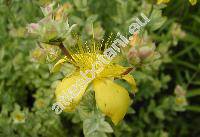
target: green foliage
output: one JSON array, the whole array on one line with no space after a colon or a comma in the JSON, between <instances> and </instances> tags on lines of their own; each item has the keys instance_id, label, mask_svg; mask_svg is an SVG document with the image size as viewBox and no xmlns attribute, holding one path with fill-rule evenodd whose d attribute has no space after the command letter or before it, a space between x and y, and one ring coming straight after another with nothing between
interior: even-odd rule
<instances>
[{"instance_id":1,"label":"green foliage","mask_svg":"<svg viewBox=\"0 0 200 137\"><path fill-rule=\"evenodd\" d=\"M141 12L145 13L151 19L150 23L140 32L141 37L149 37L159 53L161 57L152 63L142 66L131 73L136 80L138 88L138 93L134 95L132 104L127 114L122 122L115 126L111 123L109 119L96 109L94 97L94 92L89 88L80 104L75 112L56 115L51 109L51 105L55 102L54 97L54 93L57 83L62 79L64 75L69 74L73 68L67 64L62 68L62 73L58 74L50 74L51 64L39 64L33 61L33 52L30 52L36 47L37 39L28 37L26 28L27 24L38 21L43 17L39 7L51 0L34 0L30 1L22 0L0 0L0 105L0 136L5 137L65 137L69 136L77 137L81 136L92 137L104 137L109 136L124 137L172 137L176 136L181 137L198 137L200 133L200 119L199 115L200 109L199 103L200 69L199 59L200 55L199 38L200 34L199 30L200 26L200 7L199 2L194 6L189 5L188 1L184 0L179 1L173 0L167 5L156 5L155 1L151 0L135 1L137 0L111 0L107 1L97 0L63 0L58 2L64 3L66 2L71 5L67 11L69 18L69 24L77 24L75 31L79 33L83 39L89 39L93 37L93 31L95 40L107 39L111 32L115 33L119 31L128 37L128 26L134 21L134 17L139 16ZM73 36L68 36L64 42L67 45L73 46ZM123 81L115 81L125 86L130 91L130 86ZM176 85L180 85L181 92L177 92ZM49 55L47 55L51 61L57 59ZM127 60L123 59L121 63L127 65ZM53 49L57 53L59 49Z\"/></svg>"}]
</instances>

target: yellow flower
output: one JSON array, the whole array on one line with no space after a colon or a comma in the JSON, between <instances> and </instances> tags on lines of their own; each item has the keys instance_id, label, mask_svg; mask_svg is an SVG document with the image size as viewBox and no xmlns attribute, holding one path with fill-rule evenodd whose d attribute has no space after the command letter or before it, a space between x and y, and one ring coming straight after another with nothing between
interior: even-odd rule
<instances>
[{"instance_id":1,"label":"yellow flower","mask_svg":"<svg viewBox=\"0 0 200 137\"><path fill-rule=\"evenodd\" d=\"M14 123L18 124L19 123L24 123L25 121L25 114L23 112L19 111L15 111L11 114L13 119Z\"/></svg>"},{"instance_id":2,"label":"yellow flower","mask_svg":"<svg viewBox=\"0 0 200 137\"><path fill-rule=\"evenodd\" d=\"M157 0L157 4L167 3L171 0Z\"/></svg>"},{"instance_id":3,"label":"yellow flower","mask_svg":"<svg viewBox=\"0 0 200 137\"><path fill-rule=\"evenodd\" d=\"M43 108L46 104L45 100L40 98L41 99L37 99L35 102L35 107L38 108Z\"/></svg>"},{"instance_id":4,"label":"yellow flower","mask_svg":"<svg viewBox=\"0 0 200 137\"><path fill-rule=\"evenodd\" d=\"M176 97L175 100L176 105L181 106L186 106L187 105L187 101L185 97Z\"/></svg>"},{"instance_id":5,"label":"yellow flower","mask_svg":"<svg viewBox=\"0 0 200 137\"><path fill-rule=\"evenodd\" d=\"M95 95L96 102L101 111L111 118L114 124L116 124L121 120L122 120L127 111L128 107L130 104L130 98L126 89L118 85L111 80L104 78L106 79L103 79L95 80L93 84L94 85Z\"/></svg>"},{"instance_id":6,"label":"yellow flower","mask_svg":"<svg viewBox=\"0 0 200 137\"><path fill-rule=\"evenodd\" d=\"M192 4L190 5L196 5L197 1L198 0L190 0L188 1Z\"/></svg>"},{"instance_id":7,"label":"yellow flower","mask_svg":"<svg viewBox=\"0 0 200 137\"><path fill-rule=\"evenodd\" d=\"M93 88L95 92L95 99L98 107L105 115L109 116L115 125L121 120L122 120L126 113L131 101L127 90L123 87L117 84L113 81L115 77L116 78L124 79L126 81L131 85L133 93L136 91L136 86L134 78L129 74L124 73L131 68L129 67L125 67L115 64L111 60L111 62L107 59L105 55L101 53L101 48L94 44L90 49L79 46L79 52L75 53L70 53L74 61L70 60L66 57L58 61L55 65L52 71L58 71L62 64L66 61L72 64L77 67L77 71L73 74L71 76L65 77L62 81L57 87L55 92L57 101L61 104L64 111L73 111L78 104L81 100L89 84L92 84Z\"/></svg>"},{"instance_id":8,"label":"yellow flower","mask_svg":"<svg viewBox=\"0 0 200 137\"><path fill-rule=\"evenodd\" d=\"M157 4L167 3L171 0L157 0ZM190 0L188 1L192 4L190 5L196 5L197 1L198 0Z\"/></svg>"}]
</instances>

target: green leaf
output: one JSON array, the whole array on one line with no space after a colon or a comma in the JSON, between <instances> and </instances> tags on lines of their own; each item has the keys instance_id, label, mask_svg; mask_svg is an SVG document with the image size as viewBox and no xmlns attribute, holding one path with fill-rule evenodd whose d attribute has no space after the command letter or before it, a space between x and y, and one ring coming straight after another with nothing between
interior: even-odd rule
<instances>
[{"instance_id":1,"label":"green leaf","mask_svg":"<svg viewBox=\"0 0 200 137\"><path fill-rule=\"evenodd\" d=\"M90 90L88 90L83 97L78 108L78 111L81 118L83 120L90 118L92 115L93 117L93 115L96 110L96 105L94 97L94 92Z\"/></svg>"},{"instance_id":2,"label":"green leaf","mask_svg":"<svg viewBox=\"0 0 200 137\"><path fill-rule=\"evenodd\" d=\"M189 97L199 96L200 94L200 89L196 89L188 91L186 96Z\"/></svg>"},{"instance_id":3,"label":"green leaf","mask_svg":"<svg viewBox=\"0 0 200 137\"><path fill-rule=\"evenodd\" d=\"M101 120L99 124L99 126L98 130L103 132L112 133L113 131L113 130L109 123L103 120Z\"/></svg>"},{"instance_id":4,"label":"green leaf","mask_svg":"<svg viewBox=\"0 0 200 137\"><path fill-rule=\"evenodd\" d=\"M94 132L90 134L85 136L86 137L107 137L107 135L105 133L96 131L97 132Z\"/></svg>"},{"instance_id":5,"label":"green leaf","mask_svg":"<svg viewBox=\"0 0 200 137\"><path fill-rule=\"evenodd\" d=\"M158 29L166 22L167 18L166 17L162 17L162 11L160 10L154 9L152 12L151 16L150 17L150 21L148 25L152 31L154 31Z\"/></svg>"},{"instance_id":6,"label":"green leaf","mask_svg":"<svg viewBox=\"0 0 200 137\"><path fill-rule=\"evenodd\" d=\"M96 121L96 119L88 119L84 121L83 124L83 131L85 136L87 136L91 134L97 130L98 129L98 125Z\"/></svg>"},{"instance_id":7,"label":"green leaf","mask_svg":"<svg viewBox=\"0 0 200 137\"><path fill-rule=\"evenodd\" d=\"M154 115L155 113L156 117L162 120L165 119L165 116L163 111L159 108L158 108L154 110Z\"/></svg>"},{"instance_id":8,"label":"green leaf","mask_svg":"<svg viewBox=\"0 0 200 137\"><path fill-rule=\"evenodd\" d=\"M190 111L199 112L200 112L200 106L187 106L186 109Z\"/></svg>"}]
</instances>

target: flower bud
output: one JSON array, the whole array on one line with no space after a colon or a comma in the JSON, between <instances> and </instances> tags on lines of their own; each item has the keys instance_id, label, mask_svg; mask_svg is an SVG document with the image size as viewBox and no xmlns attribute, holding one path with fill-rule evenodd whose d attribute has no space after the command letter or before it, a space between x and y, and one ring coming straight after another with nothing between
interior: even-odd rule
<instances>
[{"instance_id":1,"label":"flower bud","mask_svg":"<svg viewBox=\"0 0 200 137\"><path fill-rule=\"evenodd\" d=\"M138 56L138 52L135 48L131 48L128 53L128 59L130 59L134 57L137 57Z\"/></svg>"},{"instance_id":2,"label":"flower bud","mask_svg":"<svg viewBox=\"0 0 200 137\"><path fill-rule=\"evenodd\" d=\"M130 39L130 43L129 43L131 47L132 47L136 46L134 45L140 42L140 39L137 33L135 34L131 37L128 39Z\"/></svg>"},{"instance_id":3,"label":"flower bud","mask_svg":"<svg viewBox=\"0 0 200 137\"><path fill-rule=\"evenodd\" d=\"M56 45L60 43L61 42L63 42L66 37L66 34L69 34L72 30L74 28L75 24L71 26L69 24L66 20L64 20L65 15L63 14L66 7L65 5L59 9L55 11L55 16L53 16L53 7L54 3L47 6L48 7L41 8L43 13L46 16L37 23L32 23L28 25L28 32L30 33L34 33L34 35L38 36L40 42L47 43L52 45Z\"/></svg>"},{"instance_id":4,"label":"flower bud","mask_svg":"<svg viewBox=\"0 0 200 137\"><path fill-rule=\"evenodd\" d=\"M138 52L138 56L142 59L144 59L150 56L153 52L152 48L146 46L144 47L139 48Z\"/></svg>"},{"instance_id":5,"label":"flower bud","mask_svg":"<svg viewBox=\"0 0 200 137\"><path fill-rule=\"evenodd\" d=\"M61 20L64 15L64 12L72 7L73 6L69 3L65 3L64 5L59 8L55 14L55 20Z\"/></svg>"},{"instance_id":6,"label":"flower bud","mask_svg":"<svg viewBox=\"0 0 200 137\"><path fill-rule=\"evenodd\" d=\"M134 65L138 64L140 62L140 58L138 56L138 52L135 48L131 48L128 53L128 59L131 64Z\"/></svg>"},{"instance_id":7,"label":"flower bud","mask_svg":"<svg viewBox=\"0 0 200 137\"><path fill-rule=\"evenodd\" d=\"M27 26L28 33L37 33L37 31L38 31L40 26L39 25L38 23L32 23Z\"/></svg>"},{"instance_id":8,"label":"flower bud","mask_svg":"<svg viewBox=\"0 0 200 137\"><path fill-rule=\"evenodd\" d=\"M174 91L174 92L176 95L177 96L185 96L186 95L186 91L179 85L177 85Z\"/></svg>"},{"instance_id":9,"label":"flower bud","mask_svg":"<svg viewBox=\"0 0 200 137\"><path fill-rule=\"evenodd\" d=\"M181 29L181 25L177 23L175 23L172 25L171 32L172 30L172 35L174 39L178 38L181 39L185 37L186 35L186 33Z\"/></svg>"},{"instance_id":10,"label":"flower bud","mask_svg":"<svg viewBox=\"0 0 200 137\"><path fill-rule=\"evenodd\" d=\"M53 7L55 4L56 3L52 3L50 4L45 7L41 7L42 12L44 16L46 16L53 12Z\"/></svg>"}]
</instances>

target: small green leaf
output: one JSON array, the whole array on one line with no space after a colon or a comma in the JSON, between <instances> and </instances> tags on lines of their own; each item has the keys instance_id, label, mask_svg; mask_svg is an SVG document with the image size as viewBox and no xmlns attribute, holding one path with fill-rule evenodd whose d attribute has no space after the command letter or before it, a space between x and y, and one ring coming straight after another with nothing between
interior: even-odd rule
<instances>
[{"instance_id":1,"label":"small green leaf","mask_svg":"<svg viewBox=\"0 0 200 137\"><path fill-rule=\"evenodd\" d=\"M94 132L98 129L98 125L96 121L94 120L96 119L88 119L84 121L83 124L83 131L85 136L87 136Z\"/></svg>"},{"instance_id":2,"label":"small green leaf","mask_svg":"<svg viewBox=\"0 0 200 137\"><path fill-rule=\"evenodd\" d=\"M112 133L113 131L113 130L109 123L104 121L105 120L101 120L99 124L99 126L98 130L103 132Z\"/></svg>"},{"instance_id":3,"label":"small green leaf","mask_svg":"<svg viewBox=\"0 0 200 137\"><path fill-rule=\"evenodd\" d=\"M193 89L195 90L188 91L186 96L188 97L192 97L200 95L200 89Z\"/></svg>"}]
</instances>

